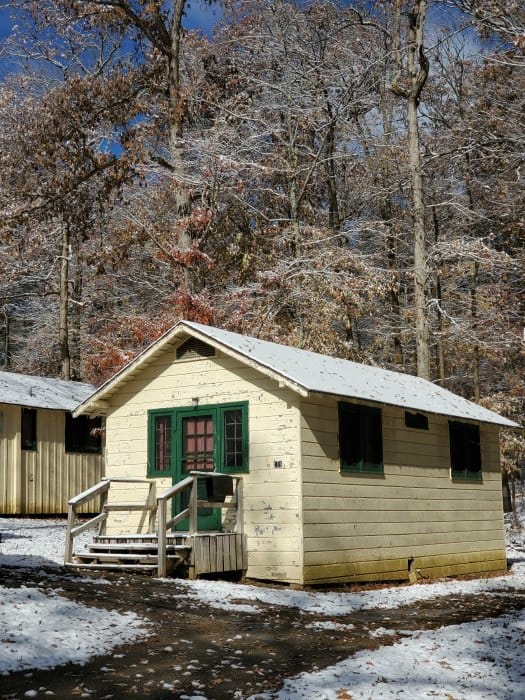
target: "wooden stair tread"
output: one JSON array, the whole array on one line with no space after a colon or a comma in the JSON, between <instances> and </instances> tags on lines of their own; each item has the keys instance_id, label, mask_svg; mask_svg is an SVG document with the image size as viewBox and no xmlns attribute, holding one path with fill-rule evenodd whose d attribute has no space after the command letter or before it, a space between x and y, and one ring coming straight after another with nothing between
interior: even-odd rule
<instances>
[{"instance_id":1,"label":"wooden stair tread","mask_svg":"<svg viewBox=\"0 0 525 700\"><path fill-rule=\"evenodd\" d=\"M122 570L126 571L130 570L143 571L149 571L153 572L157 570L157 564L132 564L104 563L69 562L64 565L69 568L84 569L93 569L116 570Z\"/></svg>"},{"instance_id":2,"label":"wooden stair tread","mask_svg":"<svg viewBox=\"0 0 525 700\"><path fill-rule=\"evenodd\" d=\"M76 559L84 559L115 560L132 561L142 559L144 560L157 561L157 554L139 553L121 553L117 552L113 553L107 552L94 552L84 551L75 553Z\"/></svg>"},{"instance_id":3,"label":"wooden stair tread","mask_svg":"<svg viewBox=\"0 0 525 700\"><path fill-rule=\"evenodd\" d=\"M158 542L144 543L137 542L123 543L102 543L96 542L88 545L90 551L116 551L135 550L139 551L150 550L158 550ZM166 548L169 551L175 551L190 550L192 545L186 544L168 544Z\"/></svg>"},{"instance_id":4,"label":"wooden stair tread","mask_svg":"<svg viewBox=\"0 0 525 700\"><path fill-rule=\"evenodd\" d=\"M158 544L158 537L155 535L142 536L138 535L120 536L110 536L98 535L93 537L93 542L99 544L113 544L111 543L119 544L132 543L148 545L149 544ZM168 535L167 540L168 544L180 543L188 540L191 538L186 535Z\"/></svg>"},{"instance_id":5,"label":"wooden stair tread","mask_svg":"<svg viewBox=\"0 0 525 700\"><path fill-rule=\"evenodd\" d=\"M157 553L152 553L140 552L136 553L118 552L93 552L85 550L80 552L75 553L75 557L80 560L104 560L108 561L113 560L125 562L128 561L132 562L135 561L158 562L158 558ZM178 559L182 560L186 558L180 553L177 552L172 554L168 553L167 558L170 559Z\"/></svg>"}]
</instances>

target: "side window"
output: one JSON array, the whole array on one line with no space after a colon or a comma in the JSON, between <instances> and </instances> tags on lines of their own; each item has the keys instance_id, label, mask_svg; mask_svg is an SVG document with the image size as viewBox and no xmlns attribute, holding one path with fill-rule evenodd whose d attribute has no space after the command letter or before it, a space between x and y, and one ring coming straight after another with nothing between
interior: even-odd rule
<instances>
[{"instance_id":1,"label":"side window","mask_svg":"<svg viewBox=\"0 0 525 700\"><path fill-rule=\"evenodd\" d=\"M162 476L171 474L172 462L172 438L173 434L171 413L149 413L148 440L148 476Z\"/></svg>"},{"instance_id":2,"label":"side window","mask_svg":"<svg viewBox=\"0 0 525 700\"><path fill-rule=\"evenodd\" d=\"M342 402L339 405L339 443L341 466L342 472L383 473L383 446L381 409Z\"/></svg>"},{"instance_id":3,"label":"side window","mask_svg":"<svg viewBox=\"0 0 525 700\"><path fill-rule=\"evenodd\" d=\"M478 425L456 421L449 421L449 432L450 452L451 472L452 478L477 480L481 480L482 473L481 467L480 431Z\"/></svg>"},{"instance_id":4,"label":"side window","mask_svg":"<svg viewBox=\"0 0 525 700\"><path fill-rule=\"evenodd\" d=\"M405 411L405 427L421 430L429 430L428 417L422 413L416 412Z\"/></svg>"},{"instance_id":5,"label":"side window","mask_svg":"<svg viewBox=\"0 0 525 700\"><path fill-rule=\"evenodd\" d=\"M23 450L28 450L35 451L37 448L37 410L30 408L22 408L21 419L21 445Z\"/></svg>"},{"instance_id":6,"label":"side window","mask_svg":"<svg viewBox=\"0 0 525 700\"><path fill-rule=\"evenodd\" d=\"M80 416L75 418L70 414L66 412L65 427L65 450L69 453L100 454L102 449L101 430L101 418L96 418L92 419L87 416Z\"/></svg>"},{"instance_id":7,"label":"side window","mask_svg":"<svg viewBox=\"0 0 525 700\"><path fill-rule=\"evenodd\" d=\"M243 403L236 406L221 407L220 412L222 419L222 458L221 471L229 472L248 471L248 403Z\"/></svg>"}]
</instances>

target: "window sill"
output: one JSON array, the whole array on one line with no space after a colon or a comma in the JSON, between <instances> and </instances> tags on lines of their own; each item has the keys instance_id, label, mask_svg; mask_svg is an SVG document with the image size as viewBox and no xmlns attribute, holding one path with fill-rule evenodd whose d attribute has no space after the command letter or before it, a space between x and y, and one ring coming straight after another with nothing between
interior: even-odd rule
<instances>
[{"instance_id":1,"label":"window sill","mask_svg":"<svg viewBox=\"0 0 525 700\"><path fill-rule=\"evenodd\" d=\"M450 479L454 482L459 482L478 483L482 483L483 479L482 475L476 476L469 476L462 474L452 474Z\"/></svg>"},{"instance_id":2,"label":"window sill","mask_svg":"<svg viewBox=\"0 0 525 700\"><path fill-rule=\"evenodd\" d=\"M349 475L353 476L357 475L370 476L375 476L384 477L384 471L383 467L379 468L366 468L354 467L356 468L348 467L340 468L340 475Z\"/></svg>"}]
</instances>

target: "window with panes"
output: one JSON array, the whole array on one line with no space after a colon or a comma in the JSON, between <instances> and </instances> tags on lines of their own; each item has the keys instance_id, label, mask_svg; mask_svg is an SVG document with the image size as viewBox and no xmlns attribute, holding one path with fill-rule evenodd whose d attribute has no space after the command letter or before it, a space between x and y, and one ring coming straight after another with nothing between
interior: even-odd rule
<instances>
[{"instance_id":1,"label":"window with panes","mask_svg":"<svg viewBox=\"0 0 525 700\"><path fill-rule=\"evenodd\" d=\"M169 474L181 474L193 471L203 471L236 472L248 470L248 402L205 406L176 408L165 410L153 410L149 412L148 443L148 475L153 476L161 476Z\"/></svg>"}]
</instances>

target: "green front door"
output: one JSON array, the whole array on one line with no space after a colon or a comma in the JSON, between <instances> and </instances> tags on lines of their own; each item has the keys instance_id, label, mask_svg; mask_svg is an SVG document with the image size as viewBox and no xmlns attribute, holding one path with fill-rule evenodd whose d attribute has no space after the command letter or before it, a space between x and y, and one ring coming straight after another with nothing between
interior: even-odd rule
<instances>
[{"instance_id":1,"label":"green front door","mask_svg":"<svg viewBox=\"0 0 525 700\"><path fill-rule=\"evenodd\" d=\"M148 412L148 477L170 477L174 485L193 472L203 472L203 477L199 479L199 500L207 500L205 474L213 471L232 474L248 471L248 402L238 402L197 407L155 409ZM198 514L198 530L221 530L221 510L217 508L200 508ZM173 516L187 507L189 491L173 500ZM182 530L187 529L189 524L185 521L176 527Z\"/></svg>"},{"instance_id":2,"label":"green front door","mask_svg":"<svg viewBox=\"0 0 525 700\"><path fill-rule=\"evenodd\" d=\"M179 453L175 462L176 468L173 479L175 483L183 479L192 472L212 472L217 470L216 410L210 409L196 409L186 410L182 409L176 411L177 448ZM221 513L219 508L198 508L198 530L221 530ZM206 500L207 495L205 479L201 477L198 481L198 500ZM189 492L185 491L174 505L178 511L188 506ZM177 529L187 529L188 523L183 521Z\"/></svg>"}]
</instances>

